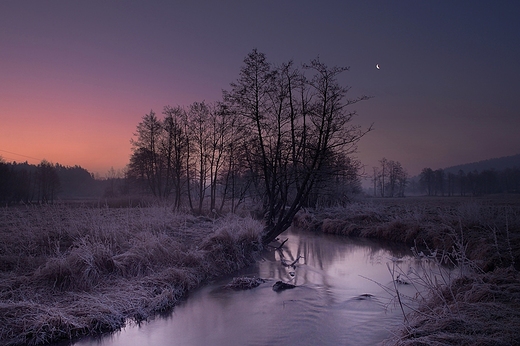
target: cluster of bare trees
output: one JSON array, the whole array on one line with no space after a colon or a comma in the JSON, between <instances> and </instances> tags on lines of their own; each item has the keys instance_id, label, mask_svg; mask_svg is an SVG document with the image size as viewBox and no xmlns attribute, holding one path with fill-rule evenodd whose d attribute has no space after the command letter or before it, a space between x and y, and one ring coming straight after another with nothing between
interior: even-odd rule
<instances>
[{"instance_id":1,"label":"cluster of bare trees","mask_svg":"<svg viewBox=\"0 0 520 346\"><path fill-rule=\"evenodd\" d=\"M163 118L159 119L153 111L145 115L137 127L136 139L132 140L133 150L129 166L128 176L132 181L159 198L172 198L176 209L187 203L192 211L200 213L207 204L212 212L220 212L228 201L233 212L243 200L248 183L244 179L238 160L243 156L239 151L243 149L239 144L244 138L243 129L238 123L238 117L230 113L227 106L223 103L208 104L204 102L194 102L187 108L166 106L163 111ZM210 203L204 203L208 198Z\"/></svg>"},{"instance_id":2,"label":"cluster of bare trees","mask_svg":"<svg viewBox=\"0 0 520 346\"><path fill-rule=\"evenodd\" d=\"M363 96L352 99L345 98L349 89L340 85L337 78L346 68L328 67L317 59L297 69L291 61L278 66L268 62L264 54L254 50L245 58L239 77L223 95L223 101L211 104L195 102L188 107L165 107L162 120L152 111L146 115L138 126L128 173L135 181L147 184L146 188L156 196L163 198L173 196L176 206L184 205L184 198L194 212L201 212L205 206L218 213L228 201L232 211L247 197L255 199L262 205L260 213L266 223L265 241L270 241L289 226L296 212L302 207L343 200L348 192L359 188L358 162L351 158L357 143L369 130L350 124L355 114L346 107L368 98Z\"/></svg>"},{"instance_id":3,"label":"cluster of bare trees","mask_svg":"<svg viewBox=\"0 0 520 346\"><path fill-rule=\"evenodd\" d=\"M372 181L373 185L373 191L374 197L378 196L383 197L404 197L405 189L408 182L408 174L402 166L400 162L386 159L387 158L383 158L379 161L380 167L373 167Z\"/></svg>"}]
</instances>

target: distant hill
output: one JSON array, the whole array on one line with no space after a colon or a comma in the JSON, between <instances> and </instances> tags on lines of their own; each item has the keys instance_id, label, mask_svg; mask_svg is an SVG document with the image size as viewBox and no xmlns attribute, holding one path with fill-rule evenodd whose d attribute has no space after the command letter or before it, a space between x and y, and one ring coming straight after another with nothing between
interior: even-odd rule
<instances>
[{"instance_id":1,"label":"distant hill","mask_svg":"<svg viewBox=\"0 0 520 346\"><path fill-rule=\"evenodd\" d=\"M472 163L463 164L449 167L443 169L445 173L452 173L456 174L461 170L467 173L476 170L479 172L492 169L499 171L503 170L507 168L513 168L515 167L520 168L520 154L515 155L503 157L490 159L476 162Z\"/></svg>"},{"instance_id":2,"label":"distant hill","mask_svg":"<svg viewBox=\"0 0 520 346\"><path fill-rule=\"evenodd\" d=\"M406 191L407 195L434 195L451 196L459 194L462 195L484 195L494 193L520 193L520 154L497 158L443 168L444 175L438 175L432 172L430 178L426 178L424 182L420 183L420 175L415 176L410 178ZM455 174L451 178L450 184L448 174ZM465 174L461 176L458 174L461 169ZM488 172L494 170L495 173Z\"/></svg>"}]
</instances>

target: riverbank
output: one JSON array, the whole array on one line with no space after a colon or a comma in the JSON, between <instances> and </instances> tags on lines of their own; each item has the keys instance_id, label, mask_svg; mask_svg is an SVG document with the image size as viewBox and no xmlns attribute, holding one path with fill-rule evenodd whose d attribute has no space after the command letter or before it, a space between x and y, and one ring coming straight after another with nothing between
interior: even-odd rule
<instances>
[{"instance_id":1,"label":"riverbank","mask_svg":"<svg viewBox=\"0 0 520 346\"><path fill-rule=\"evenodd\" d=\"M0 343L4 345L36 345L119 329L127 323L144 321L159 312L170 310L190 291L212 278L232 272L253 262L261 249L262 224L249 218L227 217L218 220L175 213L168 207L114 209L85 207L38 206L34 207L6 208L0 210L0 329Z\"/></svg>"},{"instance_id":2,"label":"riverbank","mask_svg":"<svg viewBox=\"0 0 520 346\"><path fill-rule=\"evenodd\" d=\"M253 262L261 247L262 224L249 218L228 217L217 219L174 213L169 207L131 208L107 208L57 205L0 209L0 343L8 345L35 345L92 334L116 330L128 323L144 321L163 311L168 311L192 290L215 277L232 272ZM347 207L300 212L294 220L294 226L321 232L407 243L418 248L417 253L435 260L458 260L465 268L464 275L447 286L431 288L429 299L419 301L420 306L386 344L391 345L480 345L515 345L520 317L520 280L518 272L520 261L520 204L514 199L405 198L399 199L362 200Z\"/></svg>"},{"instance_id":3,"label":"riverbank","mask_svg":"<svg viewBox=\"0 0 520 346\"><path fill-rule=\"evenodd\" d=\"M434 261L452 261L458 264L463 273L448 285L430 285L428 297L418 301L420 307L406 317L401 330L396 331L394 337L386 341L384 345L512 345L519 344L517 328L520 323L520 276L518 271L520 263L520 202L516 196L500 196L493 198L478 199L440 198L416 198L369 200L355 203L347 207L301 212L293 222L298 227L328 233L359 237L374 238L396 242L403 242L415 247L418 254Z\"/></svg>"}]
</instances>

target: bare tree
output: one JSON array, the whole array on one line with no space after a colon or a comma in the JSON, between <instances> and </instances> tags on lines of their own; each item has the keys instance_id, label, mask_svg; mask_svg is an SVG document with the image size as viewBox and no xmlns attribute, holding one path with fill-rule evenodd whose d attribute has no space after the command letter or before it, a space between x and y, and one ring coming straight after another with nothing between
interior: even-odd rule
<instances>
[{"instance_id":1,"label":"bare tree","mask_svg":"<svg viewBox=\"0 0 520 346\"><path fill-rule=\"evenodd\" d=\"M386 159L387 158L382 158L379 162L381 167L374 167L374 189L379 188L380 197L403 197L408 180L408 174L402 166L400 162Z\"/></svg>"},{"instance_id":2,"label":"bare tree","mask_svg":"<svg viewBox=\"0 0 520 346\"><path fill-rule=\"evenodd\" d=\"M235 139L231 137L233 122L233 115L227 111L227 107L222 103L218 103L211 106L209 120L208 136L209 154L209 166L210 188L210 209L212 212L216 212L217 195L217 191L221 181L222 172L226 161L225 154L230 154L229 150L226 150ZM221 194L222 200L218 211L221 211L224 201L224 194Z\"/></svg>"},{"instance_id":3,"label":"bare tree","mask_svg":"<svg viewBox=\"0 0 520 346\"><path fill-rule=\"evenodd\" d=\"M358 141L371 128L364 130L350 124L355 112L347 112L347 107L369 97L364 96L353 99L345 99L349 89L338 85L337 76L348 69L336 67L329 68L317 59L302 68L311 73L310 79L304 73L294 68L292 62L276 67L267 62L265 55L254 50L245 58L238 80L231 84L231 91L225 93L225 97L233 106L235 111L244 118L246 127L251 135L247 138L248 152L247 162L253 175L259 178L256 188L263 200L263 214L266 224L263 242L269 242L290 226L294 216L307 201L310 193L322 174L327 160L339 154L347 155L353 152Z\"/></svg>"},{"instance_id":4,"label":"bare tree","mask_svg":"<svg viewBox=\"0 0 520 346\"><path fill-rule=\"evenodd\" d=\"M179 106L174 108L170 106L166 106L163 111L165 117L163 121L164 133L164 137L162 141L162 152L166 159L168 185L172 186L174 193L174 208L179 209L182 203L182 195L186 174L184 162L188 156L188 139L186 131L187 115L185 109Z\"/></svg>"},{"instance_id":5,"label":"bare tree","mask_svg":"<svg viewBox=\"0 0 520 346\"><path fill-rule=\"evenodd\" d=\"M361 168L361 163L357 160L348 155L337 154L332 156L326 160L322 169L310 194L308 201L304 206L314 207L323 206L344 205L350 202L353 195L358 194L361 190L361 184L359 172Z\"/></svg>"},{"instance_id":6,"label":"bare tree","mask_svg":"<svg viewBox=\"0 0 520 346\"><path fill-rule=\"evenodd\" d=\"M390 191L389 196L396 197L404 197L404 194L408 179L408 174L399 161L389 161L389 169L390 167L389 179Z\"/></svg>"},{"instance_id":7,"label":"bare tree","mask_svg":"<svg viewBox=\"0 0 520 346\"><path fill-rule=\"evenodd\" d=\"M153 111L148 114L144 115L141 122L137 125L137 132L133 135L138 138L131 140L132 148L133 151L130 162L130 173L137 178L144 179L153 195L160 198L165 197L169 194L168 187L164 185L164 161L160 151L160 144L163 131L163 127L161 122Z\"/></svg>"},{"instance_id":8,"label":"bare tree","mask_svg":"<svg viewBox=\"0 0 520 346\"><path fill-rule=\"evenodd\" d=\"M219 104L221 116L225 118L225 129L223 132L223 143L222 148L224 155L223 171L220 177L220 184L222 187L220 195L221 202L217 212L221 212L227 200L230 200L230 208L231 212L235 212L237 208L244 200L251 184L253 179L247 179L247 168L243 163L247 157L246 153L247 151L245 143L246 134L242 119L225 103Z\"/></svg>"},{"instance_id":9,"label":"bare tree","mask_svg":"<svg viewBox=\"0 0 520 346\"><path fill-rule=\"evenodd\" d=\"M372 181L373 185L373 196L376 197L377 197L377 188L378 186L380 173L378 167L373 167Z\"/></svg>"},{"instance_id":10,"label":"bare tree","mask_svg":"<svg viewBox=\"0 0 520 346\"><path fill-rule=\"evenodd\" d=\"M204 102L193 102L190 106L188 113L188 123L187 132L190 145L189 146L190 153L189 162L187 169L194 172L189 175L188 186L191 209L198 213L202 212L204 200L206 195L206 191L210 182L211 159L210 138L209 134L211 126L210 120L211 112L209 105ZM192 200L194 196L191 189L196 193L198 207L194 208Z\"/></svg>"}]
</instances>

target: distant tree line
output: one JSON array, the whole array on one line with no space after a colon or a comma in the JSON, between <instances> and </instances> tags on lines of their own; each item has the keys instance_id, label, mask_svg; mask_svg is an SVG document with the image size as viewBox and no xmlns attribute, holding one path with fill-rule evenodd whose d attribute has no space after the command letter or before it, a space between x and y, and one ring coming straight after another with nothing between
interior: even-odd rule
<instances>
[{"instance_id":1,"label":"distant tree line","mask_svg":"<svg viewBox=\"0 0 520 346\"><path fill-rule=\"evenodd\" d=\"M245 201L257 200L262 207L257 213L266 221L265 242L270 240L289 226L295 213L302 207L345 202L351 193L360 192L359 162L351 157L359 140L369 129L363 130L350 123L356 112L346 110L348 106L368 98L364 96L352 99L346 99L348 88L338 85L337 76L347 69L337 67L329 68L317 59L299 69L291 62L276 66L268 62L264 54L253 50L245 59L238 78L229 91L224 91L222 100L214 103L195 102L187 107L164 107L161 118L153 111L143 116L132 141L132 151L127 176L133 187L162 199L172 199L176 208L186 206L196 213L208 212L219 213L225 208L233 212Z\"/></svg>"},{"instance_id":2,"label":"distant tree line","mask_svg":"<svg viewBox=\"0 0 520 346\"><path fill-rule=\"evenodd\" d=\"M58 197L63 198L69 198L100 197L102 189L99 182L86 170L78 166L69 167L58 164L53 164L45 160L37 165L28 164L27 162L19 163L14 162L10 163L0 160L0 205L10 205L22 203L53 203Z\"/></svg>"},{"instance_id":3,"label":"distant tree line","mask_svg":"<svg viewBox=\"0 0 520 346\"><path fill-rule=\"evenodd\" d=\"M379 162L379 167L373 167L372 181L373 195L375 197L405 197L405 189L408 183L408 174L402 166L400 162L386 159L387 158L382 158Z\"/></svg>"},{"instance_id":4,"label":"distant tree line","mask_svg":"<svg viewBox=\"0 0 520 346\"><path fill-rule=\"evenodd\" d=\"M419 183L417 187L420 193L426 194L430 196L474 196L501 193L520 193L520 167L514 167L501 170L487 169L480 172L476 170L466 173L460 169L458 173L446 172L442 169L434 170L430 168L424 168L419 176Z\"/></svg>"}]
</instances>

